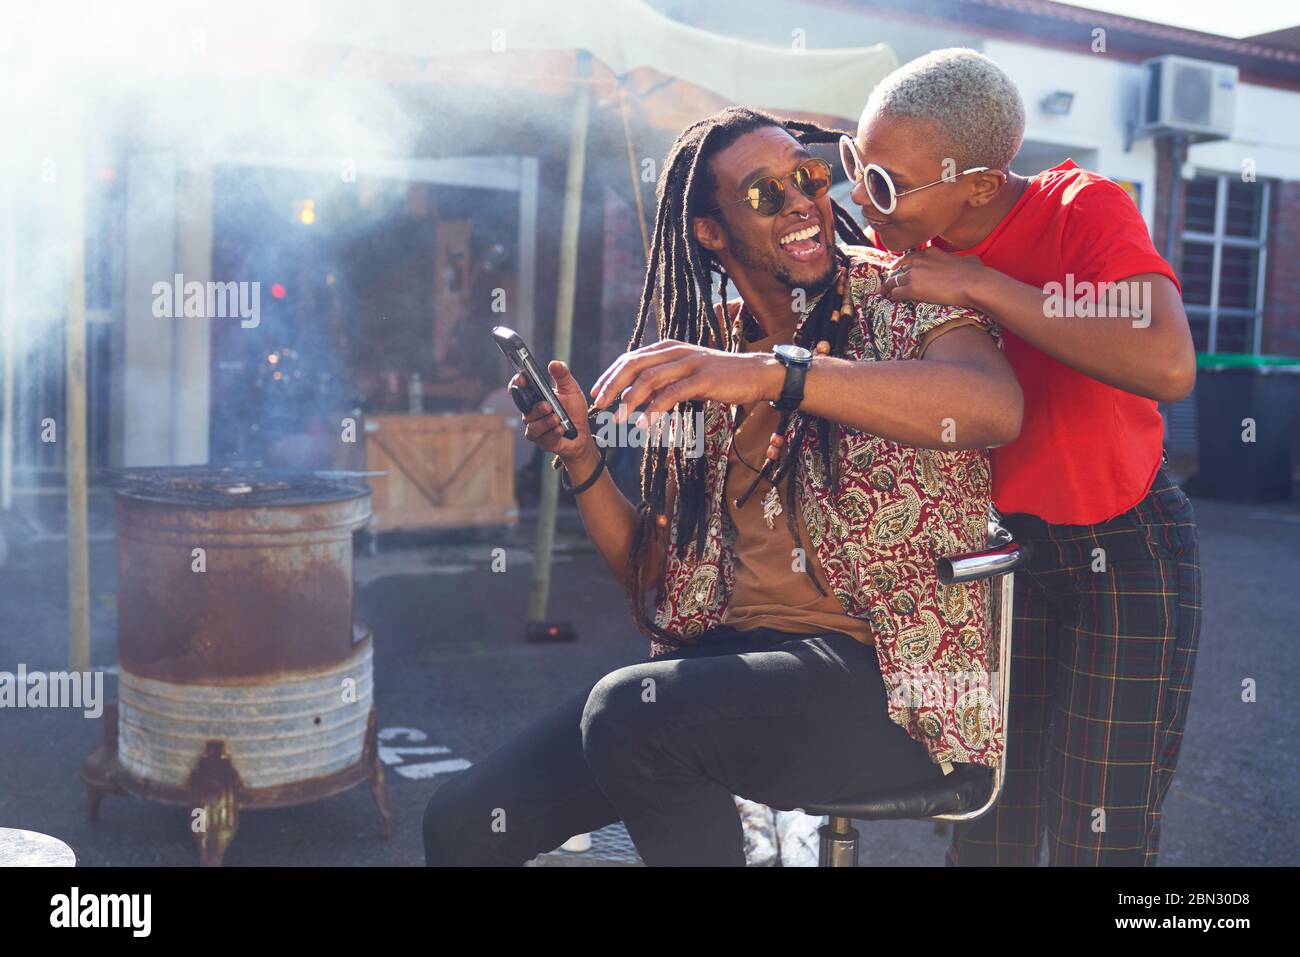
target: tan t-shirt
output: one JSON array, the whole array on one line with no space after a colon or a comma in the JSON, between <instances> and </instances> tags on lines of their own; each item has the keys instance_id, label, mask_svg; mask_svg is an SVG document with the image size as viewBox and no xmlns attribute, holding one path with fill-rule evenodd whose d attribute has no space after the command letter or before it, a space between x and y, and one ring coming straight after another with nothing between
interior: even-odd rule
<instances>
[{"instance_id":1,"label":"tan t-shirt","mask_svg":"<svg viewBox=\"0 0 1300 957\"><path fill-rule=\"evenodd\" d=\"M868 621L846 614L838 598L832 593L807 536L805 523L798 514L795 521L805 562L827 593L822 595L796 561L795 544L789 532L785 510L789 475L782 479L778 492L783 511L774 518L773 527L769 529L763 516L763 499L772 486L766 478L762 479L742 508L736 510L732 503L747 490L764 461L770 437L779 423L780 413L764 399L743 409L729 454L725 504L737 531L734 556L735 586L722 622L740 630L766 627L789 632L841 631L867 644L872 643ZM742 352L769 352L782 338L773 335L756 341L742 340Z\"/></svg>"}]
</instances>

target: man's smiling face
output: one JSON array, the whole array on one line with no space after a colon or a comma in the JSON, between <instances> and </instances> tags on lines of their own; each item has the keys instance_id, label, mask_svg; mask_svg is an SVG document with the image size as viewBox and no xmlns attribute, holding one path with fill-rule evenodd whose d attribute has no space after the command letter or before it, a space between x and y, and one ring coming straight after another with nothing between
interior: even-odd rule
<instances>
[{"instance_id":1,"label":"man's smiling face","mask_svg":"<svg viewBox=\"0 0 1300 957\"><path fill-rule=\"evenodd\" d=\"M701 205L722 207L708 215L720 225L726 247L714 252L733 277L745 270L761 283L763 275L770 276L789 289L820 290L834 277L834 222L828 192L813 200L795 186L793 173L800 164L813 156L784 129L766 126L741 135L711 159L711 170L718 186L715 198L701 197ZM752 181L762 176L779 177L785 189L785 205L776 215L762 216L743 200Z\"/></svg>"}]
</instances>

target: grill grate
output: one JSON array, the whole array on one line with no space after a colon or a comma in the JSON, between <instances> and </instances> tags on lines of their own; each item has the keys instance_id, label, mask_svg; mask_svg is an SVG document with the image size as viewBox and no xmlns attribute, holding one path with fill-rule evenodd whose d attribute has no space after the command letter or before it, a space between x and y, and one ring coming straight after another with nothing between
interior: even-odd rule
<instances>
[{"instance_id":1,"label":"grill grate","mask_svg":"<svg viewBox=\"0 0 1300 957\"><path fill-rule=\"evenodd\" d=\"M102 482L121 496L154 503L213 508L243 508L265 506L314 504L345 500L369 494L371 489L361 480L365 473L208 466L204 465L107 470L99 473Z\"/></svg>"}]
</instances>

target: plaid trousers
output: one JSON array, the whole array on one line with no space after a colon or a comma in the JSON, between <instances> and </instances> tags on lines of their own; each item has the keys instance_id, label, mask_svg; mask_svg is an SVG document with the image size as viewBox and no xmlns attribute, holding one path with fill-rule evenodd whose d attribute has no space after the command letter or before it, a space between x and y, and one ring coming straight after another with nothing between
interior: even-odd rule
<instances>
[{"instance_id":1,"label":"plaid trousers","mask_svg":"<svg viewBox=\"0 0 1300 957\"><path fill-rule=\"evenodd\" d=\"M1159 847L1161 806L1176 769L1191 690L1200 619L1200 574L1197 531L1191 503L1161 467L1149 494L1134 508L1106 522L1090 525L1050 525L1031 515L1006 515L1002 523L1033 552L1016 575L1005 789L993 810L974 822L956 824L945 859L946 865L1036 865L1045 825L1052 866L1155 866Z\"/></svg>"}]
</instances>

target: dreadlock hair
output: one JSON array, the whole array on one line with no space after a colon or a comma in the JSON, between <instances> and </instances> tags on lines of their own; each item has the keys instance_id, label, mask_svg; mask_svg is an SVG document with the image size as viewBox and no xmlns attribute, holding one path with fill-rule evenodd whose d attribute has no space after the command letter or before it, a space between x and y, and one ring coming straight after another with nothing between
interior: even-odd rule
<instances>
[{"instance_id":1,"label":"dreadlock hair","mask_svg":"<svg viewBox=\"0 0 1300 957\"><path fill-rule=\"evenodd\" d=\"M836 143L843 133L807 122L783 120L761 110L731 106L684 129L671 147L656 188L657 212L636 325L628 344L628 352L641 346L649 318L656 314L659 339L673 339L713 348L731 348L727 332L727 278L719 261L695 239L693 220L715 206L717 183L709 161L743 134L769 126L785 130L803 145ZM701 555L707 533L706 456L685 457L684 450L705 407L702 399L679 402L673 411L687 442L647 443L642 460L640 493L624 587L640 632L676 648L693 642L658 626L648 613L642 576L664 507L670 469L677 488L677 555L681 557L693 539L696 559ZM833 285L804 321L795 342L810 347L822 338L830 341L832 356L842 353L849 323L838 323L832 337L829 319L836 304ZM831 199L835 234L849 244L872 245L848 211ZM802 414L782 465L771 478L775 486L798 464L811 417ZM819 446L834 488L833 424L817 418ZM793 479L788 486L787 525L797 544ZM717 291L722 304L722 321L714 309L711 274L718 273ZM837 261L847 261L839 247L834 248ZM784 413L779 428L784 431L790 413ZM810 568L805 572L825 595Z\"/></svg>"}]
</instances>

